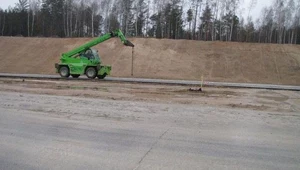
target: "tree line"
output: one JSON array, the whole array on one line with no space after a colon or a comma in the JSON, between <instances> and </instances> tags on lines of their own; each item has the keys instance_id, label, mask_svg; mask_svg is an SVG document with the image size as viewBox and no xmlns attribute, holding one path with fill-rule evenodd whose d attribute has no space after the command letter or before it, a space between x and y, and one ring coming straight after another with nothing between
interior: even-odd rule
<instances>
[{"instance_id":1,"label":"tree line","mask_svg":"<svg viewBox=\"0 0 300 170\"><path fill-rule=\"evenodd\" d=\"M254 20L250 13L255 7L258 0L252 0L248 8L242 10L242 0L20 0L15 6L4 10L0 8L0 35L5 36L24 36L29 37L33 36L44 37L92 37L100 35L119 28L123 31L126 36L139 37L148 37L178 39L188 39L210 41L228 41L291 44L300 44L300 0L273 0L272 4L263 8L258 18ZM243 17L246 13L247 17Z\"/></svg>"}]
</instances>

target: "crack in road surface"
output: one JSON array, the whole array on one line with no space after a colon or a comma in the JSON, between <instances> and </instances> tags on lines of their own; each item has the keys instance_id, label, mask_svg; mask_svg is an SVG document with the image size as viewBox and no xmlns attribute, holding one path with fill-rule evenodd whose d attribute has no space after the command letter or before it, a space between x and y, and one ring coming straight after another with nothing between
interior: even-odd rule
<instances>
[{"instance_id":1,"label":"crack in road surface","mask_svg":"<svg viewBox=\"0 0 300 170\"><path fill-rule=\"evenodd\" d=\"M143 161L146 157L157 144L162 138L164 135L165 137L165 135L170 129L171 128L167 129L164 133L162 133L156 141L152 144L150 148L143 156L138 163L138 165L132 170L137 170L140 166Z\"/></svg>"}]
</instances>

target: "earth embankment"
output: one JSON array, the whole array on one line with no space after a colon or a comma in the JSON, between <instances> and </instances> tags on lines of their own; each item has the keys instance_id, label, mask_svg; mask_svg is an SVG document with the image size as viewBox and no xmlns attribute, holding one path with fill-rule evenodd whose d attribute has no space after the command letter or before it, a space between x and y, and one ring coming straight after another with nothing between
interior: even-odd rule
<instances>
[{"instance_id":1,"label":"earth embankment","mask_svg":"<svg viewBox=\"0 0 300 170\"><path fill-rule=\"evenodd\" d=\"M134 77L170 79L200 80L203 75L204 80L211 81L250 83L264 83L277 84L300 85L300 45L259 44L245 43L221 42L210 42L183 40L176 40L135 38L130 40L135 44L134 53ZM55 74L54 64L58 62L61 54L85 43L92 39L88 38L33 38L11 37L0 37L0 41L1 53L0 72L5 73L49 74ZM108 65L113 65L112 76L117 77L131 77L132 48L123 46L118 39L113 39L96 46L102 59L103 64Z\"/></svg>"}]
</instances>

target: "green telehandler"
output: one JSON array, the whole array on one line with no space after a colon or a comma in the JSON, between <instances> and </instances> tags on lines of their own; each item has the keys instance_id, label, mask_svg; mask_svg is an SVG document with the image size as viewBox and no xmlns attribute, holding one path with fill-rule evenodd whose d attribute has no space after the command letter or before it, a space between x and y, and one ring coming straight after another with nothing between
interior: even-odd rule
<instances>
[{"instance_id":1,"label":"green telehandler","mask_svg":"<svg viewBox=\"0 0 300 170\"><path fill-rule=\"evenodd\" d=\"M70 74L73 78L77 78L81 75L85 74L88 78L93 79L97 77L100 79L104 79L108 75L110 74L111 70L111 66L101 65L101 60L98 54L97 50L90 48L114 37L119 37L125 46L135 47L130 41L126 39L121 30L117 30L112 32L108 33L89 42L77 48L65 53L63 53L60 59L60 63L55 63L56 72L60 74L61 77L66 78L70 77Z\"/></svg>"}]
</instances>

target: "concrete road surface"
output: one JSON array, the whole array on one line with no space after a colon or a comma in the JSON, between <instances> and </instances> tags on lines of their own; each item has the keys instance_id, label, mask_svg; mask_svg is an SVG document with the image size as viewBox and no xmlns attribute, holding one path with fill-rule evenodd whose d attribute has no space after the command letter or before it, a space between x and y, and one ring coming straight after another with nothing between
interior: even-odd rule
<instances>
[{"instance_id":1,"label":"concrete road surface","mask_svg":"<svg viewBox=\"0 0 300 170\"><path fill-rule=\"evenodd\" d=\"M41 169L104 169L120 169L124 170L151 169L191 170L200 169L271 169L300 169L300 113L269 112L246 109L223 108L197 105L164 104L133 101L124 101L55 96L47 95L38 95L22 93L0 92L0 170L9 170L24 169L28 170Z\"/></svg>"}]
</instances>

